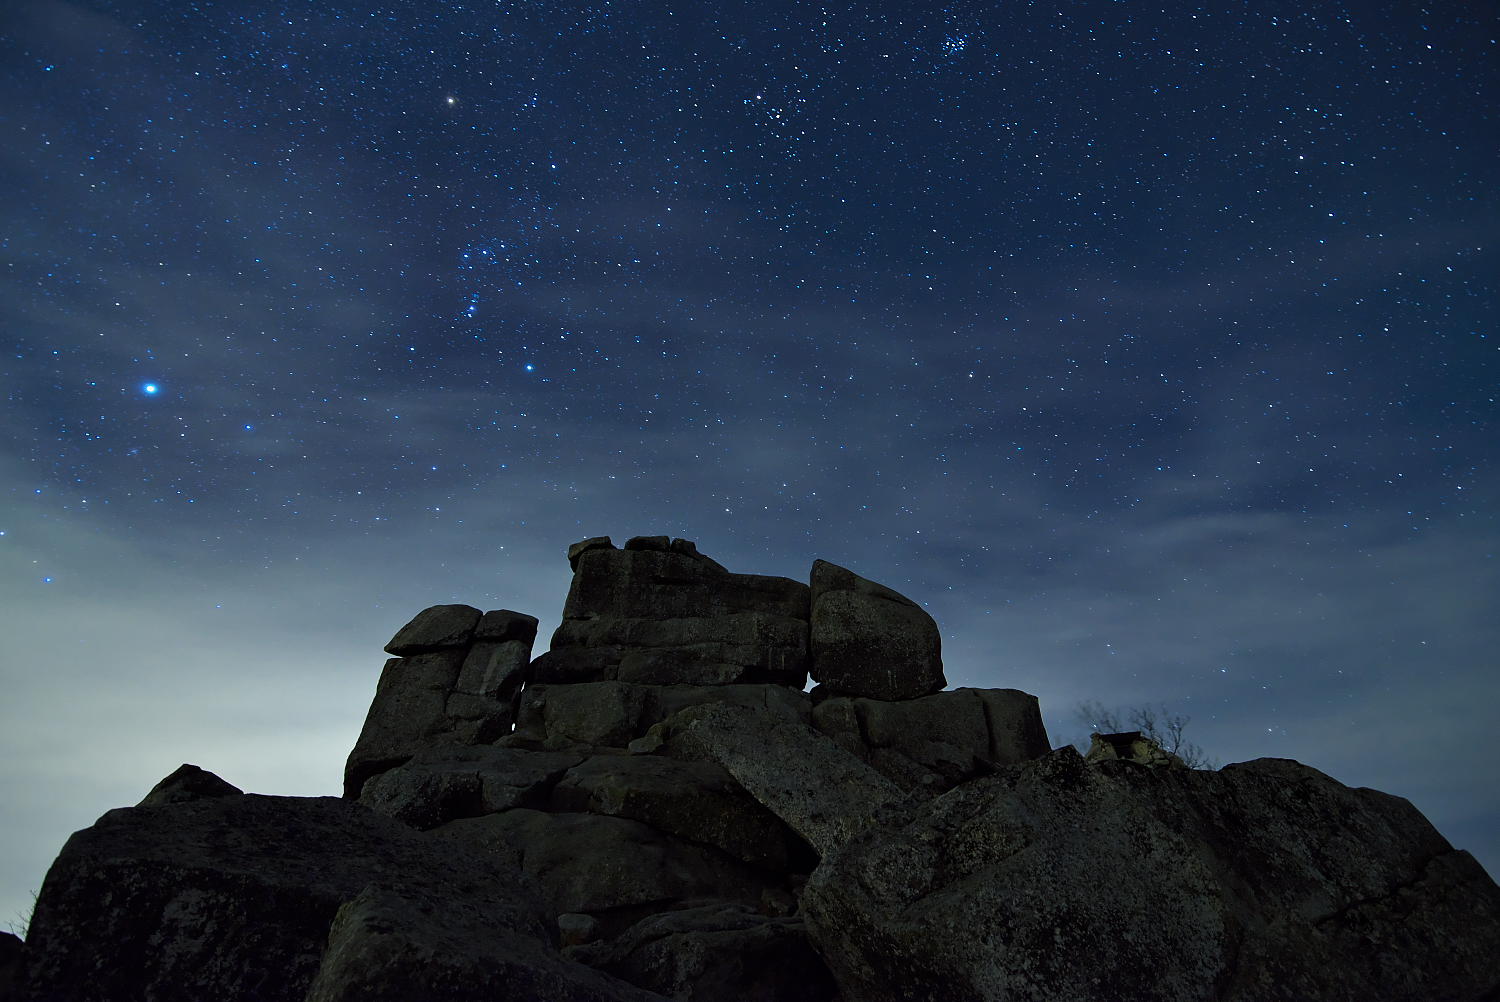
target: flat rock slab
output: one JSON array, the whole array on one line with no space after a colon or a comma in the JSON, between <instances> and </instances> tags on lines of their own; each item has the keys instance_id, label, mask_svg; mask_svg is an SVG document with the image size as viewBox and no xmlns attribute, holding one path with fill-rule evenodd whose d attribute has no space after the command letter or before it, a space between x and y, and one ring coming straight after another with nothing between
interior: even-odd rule
<instances>
[{"instance_id":1,"label":"flat rock slab","mask_svg":"<svg viewBox=\"0 0 1500 1002\"><path fill-rule=\"evenodd\" d=\"M906 789L941 792L961 782L989 773L997 765L1015 764L1045 755L1051 750L1036 697L1018 690L959 688L910 700L896 701L846 697L827 698L814 706L811 716L815 727Z\"/></svg>"},{"instance_id":2,"label":"flat rock slab","mask_svg":"<svg viewBox=\"0 0 1500 1002\"><path fill-rule=\"evenodd\" d=\"M467 647L482 616L480 609L460 604L430 606L418 614L397 632L385 648L386 652L401 657Z\"/></svg>"},{"instance_id":3,"label":"flat rock slab","mask_svg":"<svg viewBox=\"0 0 1500 1002\"><path fill-rule=\"evenodd\" d=\"M481 957L485 968L549 988L543 997L595 1002L652 998L562 959L551 947L551 932L538 903L518 891L515 873L490 858L465 854L357 805L334 798L289 798L242 795L112 811L70 839L46 877L26 944L16 998L21 1002L201 1002L208 999L304 1000L317 981L319 999L388 999L479 998L449 994L439 972L472 969L470 957ZM371 989L364 963L347 963L351 952L372 958L398 942L405 969L397 994ZM366 889L399 886L399 902Z\"/></svg>"},{"instance_id":4,"label":"flat rock slab","mask_svg":"<svg viewBox=\"0 0 1500 1002\"><path fill-rule=\"evenodd\" d=\"M1218 771L1154 770L1126 762L1088 765L1069 747L1033 762L1006 768L937 797L916 820L863 833L826 857L805 888L802 902L808 927L847 996L866 1002L1097 999L1224 1002L1375 998L1390 1002L1478 998L1497 983L1494 957L1500 956L1500 891L1468 853L1457 852L1405 801L1372 791L1348 789L1310 768L1282 760L1259 760Z\"/></svg>"}]
</instances>

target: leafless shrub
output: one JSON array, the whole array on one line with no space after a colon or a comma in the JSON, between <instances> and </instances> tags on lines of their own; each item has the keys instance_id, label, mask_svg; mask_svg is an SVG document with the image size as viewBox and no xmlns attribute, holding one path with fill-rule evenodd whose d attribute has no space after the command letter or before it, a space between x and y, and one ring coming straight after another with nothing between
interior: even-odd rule
<instances>
[{"instance_id":1,"label":"leafless shrub","mask_svg":"<svg viewBox=\"0 0 1500 1002\"><path fill-rule=\"evenodd\" d=\"M1219 766L1199 745L1184 739L1184 731L1191 718L1184 714L1173 712L1164 705L1148 705L1111 710L1096 700L1085 700L1077 704L1075 714L1089 729L1090 733L1117 733L1127 731L1138 731L1169 753L1174 754L1188 766L1195 769L1215 769ZM1086 750L1089 741L1085 738L1081 745Z\"/></svg>"}]
</instances>

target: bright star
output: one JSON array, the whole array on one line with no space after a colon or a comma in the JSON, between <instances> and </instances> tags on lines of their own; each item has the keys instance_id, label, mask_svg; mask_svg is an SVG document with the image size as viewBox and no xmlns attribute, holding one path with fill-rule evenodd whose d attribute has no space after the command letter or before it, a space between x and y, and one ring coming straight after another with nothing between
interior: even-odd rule
<instances>
[{"instance_id":1,"label":"bright star","mask_svg":"<svg viewBox=\"0 0 1500 1002\"><path fill-rule=\"evenodd\" d=\"M152 383L145 383L142 387L143 392L148 395L155 395L159 392L159 388L158 384Z\"/></svg>"}]
</instances>

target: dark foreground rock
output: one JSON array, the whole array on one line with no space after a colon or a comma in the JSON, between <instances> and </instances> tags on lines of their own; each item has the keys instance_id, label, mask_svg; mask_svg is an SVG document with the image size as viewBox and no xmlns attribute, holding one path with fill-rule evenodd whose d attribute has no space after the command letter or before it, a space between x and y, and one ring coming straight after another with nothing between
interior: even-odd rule
<instances>
[{"instance_id":1,"label":"dark foreground rock","mask_svg":"<svg viewBox=\"0 0 1500 1002\"><path fill-rule=\"evenodd\" d=\"M1480 998L1500 980L1500 891L1468 853L1454 850L1406 801L1373 791L1350 789L1305 766L1285 760L1256 760L1216 772L1150 769L1127 762L1092 766L1067 747L1037 762L1010 767L939 797L906 824L873 830L823 860L802 896L806 921L847 996L869 1002L892 1000L1047 1002L1062 999L1260 1002L1320 999L1453 1000Z\"/></svg>"},{"instance_id":2,"label":"dark foreground rock","mask_svg":"<svg viewBox=\"0 0 1500 1002\"><path fill-rule=\"evenodd\" d=\"M1403 799L1343 786L1298 763L1264 759L1211 772L1190 769L1137 733L1096 735L1089 760L1050 747L1035 696L1012 689L944 689L937 626L915 602L834 564L816 562L810 583L730 572L683 539L640 535L619 548L595 536L568 549L575 577L551 651L530 658L538 620L522 613L451 604L423 610L397 633L345 773L345 800L258 797L187 764L157 785L137 807L112 811L68 842L45 881L27 943L0 936L0 1001L575 1002L1370 1002L1500 1002L1500 890L1466 853L1456 851Z\"/></svg>"},{"instance_id":3,"label":"dark foreground rock","mask_svg":"<svg viewBox=\"0 0 1500 1002\"><path fill-rule=\"evenodd\" d=\"M512 985L508 998L643 1002L656 997L560 958L540 906L518 887L514 873L481 855L466 855L357 805L331 798L285 798L242 795L112 811L68 841L44 883L25 947L16 998L44 1002L255 1000L494 999L490 984Z\"/></svg>"}]
</instances>

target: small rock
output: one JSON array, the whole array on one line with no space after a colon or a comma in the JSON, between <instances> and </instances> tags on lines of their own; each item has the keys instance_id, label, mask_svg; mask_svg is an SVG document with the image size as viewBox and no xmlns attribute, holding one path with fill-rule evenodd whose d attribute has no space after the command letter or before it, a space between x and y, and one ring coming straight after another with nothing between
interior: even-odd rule
<instances>
[{"instance_id":1,"label":"small rock","mask_svg":"<svg viewBox=\"0 0 1500 1002\"><path fill-rule=\"evenodd\" d=\"M420 612L396 634L383 650L397 656L408 656L467 647L482 616L481 611L468 605L454 604L433 606Z\"/></svg>"},{"instance_id":2,"label":"small rock","mask_svg":"<svg viewBox=\"0 0 1500 1002\"><path fill-rule=\"evenodd\" d=\"M672 549L670 537L663 535L658 536L639 536L630 538L625 544L624 549L630 551L668 551Z\"/></svg>"},{"instance_id":3,"label":"small rock","mask_svg":"<svg viewBox=\"0 0 1500 1002\"><path fill-rule=\"evenodd\" d=\"M565 913L557 917L560 945L567 947L588 943L597 938L599 923L594 917L583 913Z\"/></svg>"},{"instance_id":4,"label":"small rock","mask_svg":"<svg viewBox=\"0 0 1500 1002\"><path fill-rule=\"evenodd\" d=\"M212 773L191 764L183 764L158 783L137 806L141 807L180 803L207 798L243 795L243 791Z\"/></svg>"}]
</instances>

